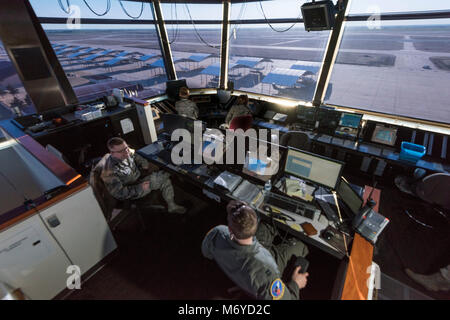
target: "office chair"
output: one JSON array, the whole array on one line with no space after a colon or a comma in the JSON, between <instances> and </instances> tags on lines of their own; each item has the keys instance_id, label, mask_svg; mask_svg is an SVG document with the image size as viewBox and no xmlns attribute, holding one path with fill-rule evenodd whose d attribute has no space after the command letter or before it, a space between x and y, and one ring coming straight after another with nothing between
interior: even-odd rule
<instances>
[{"instance_id":1,"label":"office chair","mask_svg":"<svg viewBox=\"0 0 450 320\"><path fill-rule=\"evenodd\" d=\"M136 200L127 200L121 201L113 197L108 191L101 177L101 173L110 154L106 154L96 163L95 163L98 158L93 161L94 162L92 168L89 178L89 182L93 190L94 194L99 204L108 223L113 231L127 218L134 212L137 216L141 225L141 229L145 232L146 228L141 210L138 205ZM146 209L150 209L152 211L156 211L161 212L161 206L146 206ZM156 193L151 193L152 201L155 200ZM121 211L115 217L112 213L116 211Z\"/></svg>"},{"instance_id":2,"label":"office chair","mask_svg":"<svg viewBox=\"0 0 450 320\"><path fill-rule=\"evenodd\" d=\"M416 196L429 203L439 206L443 208L450 209L450 198L447 191L450 189L450 174L444 173L436 173L424 177L425 171L416 169L414 174L414 178L403 176L397 176L394 181L396 186L403 192L411 195Z\"/></svg>"},{"instance_id":3,"label":"office chair","mask_svg":"<svg viewBox=\"0 0 450 320\"><path fill-rule=\"evenodd\" d=\"M241 115L243 116L238 116L234 117L230 123L229 128L233 130L240 129L242 129L244 132L252 127L253 121L253 116L251 115Z\"/></svg>"},{"instance_id":4,"label":"office chair","mask_svg":"<svg viewBox=\"0 0 450 320\"><path fill-rule=\"evenodd\" d=\"M282 136L280 140L280 144L283 146L288 147L292 147L301 150L310 151L311 147L311 142L309 137L306 133L299 131L289 131Z\"/></svg>"}]
</instances>

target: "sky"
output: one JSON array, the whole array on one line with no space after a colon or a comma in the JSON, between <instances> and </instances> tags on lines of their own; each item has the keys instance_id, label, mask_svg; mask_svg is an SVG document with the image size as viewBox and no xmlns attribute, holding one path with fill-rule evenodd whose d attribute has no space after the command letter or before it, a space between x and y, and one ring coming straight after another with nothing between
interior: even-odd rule
<instances>
[{"instance_id":1,"label":"sky","mask_svg":"<svg viewBox=\"0 0 450 320\"><path fill-rule=\"evenodd\" d=\"M297 18L302 16L300 8L303 3L311 1L297 0L275 0L232 5L231 12L231 19L235 20L250 19L264 19L261 5L267 18ZM395 12L441 10L450 10L450 0L351 0L350 14L371 14L379 12ZM179 4L162 4L164 18L176 20L191 20L187 9L188 7L193 20L221 20L222 14L222 4L187 4ZM67 3L79 7L79 13L82 18L130 19L123 11L118 0L111 0L111 8L107 14L99 17L90 11L86 3L94 10L101 14L107 9L108 0L59 0L67 11ZM57 0L29 0L38 17L74 17L75 10L69 15L62 10ZM138 16L141 10L142 3L122 1L123 7L133 16ZM141 19L153 19L149 4L145 3ZM427 20L425 24L442 23L438 20ZM64 26L46 25L45 28L64 28ZM414 22L402 21L401 24L411 24ZM102 26L93 26L98 29ZM120 29L124 26L115 26Z\"/></svg>"}]
</instances>

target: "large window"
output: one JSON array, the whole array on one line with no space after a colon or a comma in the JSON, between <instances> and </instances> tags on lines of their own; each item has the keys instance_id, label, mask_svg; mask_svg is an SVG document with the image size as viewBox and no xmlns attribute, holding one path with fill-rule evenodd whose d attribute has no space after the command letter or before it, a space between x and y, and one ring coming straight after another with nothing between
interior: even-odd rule
<instances>
[{"instance_id":1,"label":"large window","mask_svg":"<svg viewBox=\"0 0 450 320\"><path fill-rule=\"evenodd\" d=\"M329 31L309 33L304 30L303 24L296 22L301 16L301 6L305 1L265 1L232 5L231 19L236 23L231 26L229 42L230 45L229 78L234 84L234 88L250 92L308 101L312 100L316 86L322 60L329 35ZM250 19L258 19L261 23L256 24L240 24ZM290 22L282 23L272 23L271 19L290 19Z\"/></svg>"},{"instance_id":2,"label":"large window","mask_svg":"<svg viewBox=\"0 0 450 320\"><path fill-rule=\"evenodd\" d=\"M28 114L35 113L34 105L26 92L13 64L12 64L0 39L0 120L10 118L20 114Z\"/></svg>"},{"instance_id":3,"label":"large window","mask_svg":"<svg viewBox=\"0 0 450 320\"><path fill-rule=\"evenodd\" d=\"M202 20L211 20L222 21L222 4L193 4L173 3L171 4L162 4L163 14L165 21L175 67L178 79L186 79L188 87L192 88L213 87L218 87L218 77L210 77L209 70L220 63L221 31L222 24L200 24L195 21ZM220 67L213 69L220 72Z\"/></svg>"},{"instance_id":4,"label":"large window","mask_svg":"<svg viewBox=\"0 0 450 320\"><path fill-rule=\"evenodd\" d=\"M450 80L450 19L445 19L429 20L378 21L358 22L347 22L337 58L330 81L330 85L333 89L331 95L325 99L325 103L352 107L389 114L449 123L450 119L450 109L448 105L450 94L448 87Z\"/></svg>"},{"instance_id":5,"label":"large window","mask_svg":"<svg viewBox=\"0 0 450 320\"><path fill-rule=\"evenodd\" d=\"M135 20L154 20L149 3L143 3L124 1L87 1L91 9L81 0L68 2L72 8L69 14L63 11L68 11L65 1L38 1L34 0L30 2L38 17L68 18L67 24L43 24L44 29L67 76L78 97L101 89L119 87L138 88L143 97L155 95L165 91L165 84L167 80L164 65L154 65L162 57L154 24L90 24L76 25L76 18L120 19Z\"/></svg>"},{"instance_id":6,"label":"large window","mask_svg":"<svg viewBox=\"0 0 450 320\"><path fill-rule=\"evenodd\" d=\"M234 88L256 93L308 101L312 100L314 93L325 49L329 35L329 31L309 33L305 31L302 23L284 32L277 32L272 29L277 27L277 30L287 29L291 26L281 25L276 25L272 28L266 24L259 25L233 25L231 29L230 44L229 79L234 82Z\"/></svg>"}]
</instances>

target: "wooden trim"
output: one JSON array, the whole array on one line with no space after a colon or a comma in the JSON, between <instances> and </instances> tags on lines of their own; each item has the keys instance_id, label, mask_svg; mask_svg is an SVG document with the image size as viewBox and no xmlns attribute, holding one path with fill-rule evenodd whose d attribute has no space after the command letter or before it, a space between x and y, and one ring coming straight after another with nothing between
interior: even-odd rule
<instances>
[{"instance_id":1,"label":"wooden trim","mask_svg":"<svg viewBox=\"0 0 450 320\"><path fill-rule=\"evenodd\" d=\"M347 273L341 298L341 300L368 300L368 288L367 281L370 276L370 266L372 265L373 251L373 245L355 232L352 249L347 269ZM373 208L378 212L381 191L378 189L374 189L371 198L376 201L376 206ZM365 203L372 189L372 187L365 186L364 195L364 201Z\"/></svg>"},{"instance_id":2,"label":"wooden trim","mask_svg":"<svg viewBox=\"0 0 450 320\"><path fill-rule=\"evenodd\" d=\"M64 183L68 185L72 183L76 180L82 178L76 171L57 157L48 151L41 145L28 135L24 135L24 136L17 138L20 144L35 157L49 169L58 178Z\"/></svg>"},{"instance_id":3,"label":"wooden trim","mask_svg":"<svg viewBox=\"0 0 450 320\"><path fill-rule=\"evenodd\" d=\"M38 205L34 208L29 209L23 213L19 213L13 212L13 214L18 214L0 225L0 231L4 230L12 225L24 220L30 216L35 214L43 210L57 202L61 201L66 198L72 194L81 190L88 186L87 180L80 183L80 184L72 186L72 188L58 195L53 198ZM20 207L19 209L26 210L25 207ZM4 214L8 216L8 213Z\"/></svg>"}]
</instances>

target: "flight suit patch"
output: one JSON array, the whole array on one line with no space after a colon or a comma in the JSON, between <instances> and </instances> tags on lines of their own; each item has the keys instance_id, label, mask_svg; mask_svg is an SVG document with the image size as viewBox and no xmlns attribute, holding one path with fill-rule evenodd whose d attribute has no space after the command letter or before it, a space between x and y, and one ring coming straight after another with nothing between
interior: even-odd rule
<instances>
[{"instance_id":1,"label":"flight suit patch","mask_svg":"<svg viewBox=\"0 0 450 320\"><path fill-rule=\"evenodd\" d=\"M271 289L271 294L273 298L273 300L278 300L282 298L284 294L285 289L285 285L284 284L279 277L272 282Z\"/></svg>"}]
</instances>

